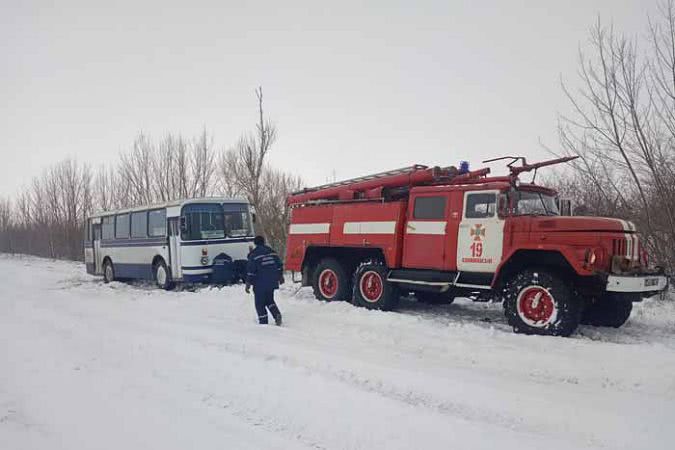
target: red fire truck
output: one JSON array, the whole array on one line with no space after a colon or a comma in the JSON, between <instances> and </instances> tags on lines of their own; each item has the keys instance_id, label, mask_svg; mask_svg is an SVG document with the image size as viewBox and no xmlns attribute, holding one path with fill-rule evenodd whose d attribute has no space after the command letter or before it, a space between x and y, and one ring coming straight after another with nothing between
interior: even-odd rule
<instances>
[{"instance_id":1,"label":"red fire truck","mask_svg":"<svg viewBox=\"0 0 675 450\"><path fill-rule=\"evenodd\" d=\"M457 295L502 300L507 320L515 332L567 336L574 332L579 323L619 327L629 318L633 303L667 288L667 279L662 270L648 267L635 227L631 222L610 218L561 216L555 190L519 180L519 174L573 159L564 158L528 165L524 158L512 158L507 176L489 177L489 167L471 172L467 168L414 166L306 189L288 196L291 213L285 264L288 269L300 274L303 286L312 286L316 297L324 301L345 300L370 309L392 310L396 307L401 296L412 292L420 301L450 303Z\"/></svg>"}]
</instances>

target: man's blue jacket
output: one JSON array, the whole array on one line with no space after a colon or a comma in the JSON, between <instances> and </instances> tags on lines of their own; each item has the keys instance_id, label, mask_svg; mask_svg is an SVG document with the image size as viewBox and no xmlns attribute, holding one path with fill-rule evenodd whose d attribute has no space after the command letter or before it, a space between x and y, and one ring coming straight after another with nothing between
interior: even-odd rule
<instances>
[{"instance_id":1,"label":"man's blue jacket","mask_svg":"<svg viewBox=\"0 0 675 450\"><path fill-rule=\"evenodd\" d=\"M283 274L283 265L279 257L274 250L266 245L258 245L248 254L247 273L247 284L252 285L254 290L261 291L278 289L280 280Z\"/></svg>"}]
</instances>

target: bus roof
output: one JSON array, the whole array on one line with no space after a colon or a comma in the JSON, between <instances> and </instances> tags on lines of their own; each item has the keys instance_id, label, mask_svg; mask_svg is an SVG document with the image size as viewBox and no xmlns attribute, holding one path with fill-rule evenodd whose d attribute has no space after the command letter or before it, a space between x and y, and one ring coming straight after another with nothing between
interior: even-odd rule
<instances>
[{"instance_id":1,"label":"bus roof","mask_svg":"<svg viewBox=\"0 0 675 450\"><path fill-rule=\"evenodd\" d=\"M181 207L188 204L199 203L240 203L249 204L247 199L235 197L236 198L226 197L204 197L202 198L180 199L163 203L153 204L107 211L100 211L90 215L89 218L95 218L140 211L160 209L171 207Z\"/></svg>"}]
</instances>

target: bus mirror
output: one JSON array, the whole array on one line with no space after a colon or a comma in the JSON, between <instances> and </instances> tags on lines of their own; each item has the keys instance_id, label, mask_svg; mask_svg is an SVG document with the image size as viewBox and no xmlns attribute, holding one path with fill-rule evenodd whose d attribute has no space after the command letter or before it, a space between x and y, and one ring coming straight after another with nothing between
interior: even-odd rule
<instances>
[{"instance_id":1,"label":"bus mirror","mask_svg":"<svg viewBox=\"0 0 675 450\"><path fill-rule=\"evenodd\" d=\"M255 224L256 222L256 215L253 211L253 213L251 213L252 219L252 223Z\"/></svg>"},{"instance_id":2,"label":"bus mirror","mask_svg":"<svg viewBox=\"0 0 675 450\"><path fill-rule=\"evenodd\" d=\"M180 219L180 229L182 233L187 232L187 220L185 216L181 216Z\"/></svg>"}]
</instances>

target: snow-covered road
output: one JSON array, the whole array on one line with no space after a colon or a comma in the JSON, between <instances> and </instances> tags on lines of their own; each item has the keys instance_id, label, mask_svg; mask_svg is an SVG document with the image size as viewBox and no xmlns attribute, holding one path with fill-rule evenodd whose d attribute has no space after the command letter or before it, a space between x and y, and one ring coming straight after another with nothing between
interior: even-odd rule
<instances>
[{"instance_id":1,"label":"snow-covered road","mask_svg":"<svg viewBox=\"0 0 675 450\"><path fill-rule=\"evenodd\" d=\"M675 441L675 302L647 301L637 306L627 326L618 330L584 327L571 339L513 335L504 321L500 306L462 301L452 305L431 308L409 301L399 313L373 312L342 303L325 304L315 301L308 290L287 286L278 297L286 327L257 326L251 297L244 295L242 286L193 292L169 292L117 283L107 285L87 275L79 264L0 255L0 449L257 449L268 448L363 449L535 449L672 449Z\"/></svg>"}]
</instances>

